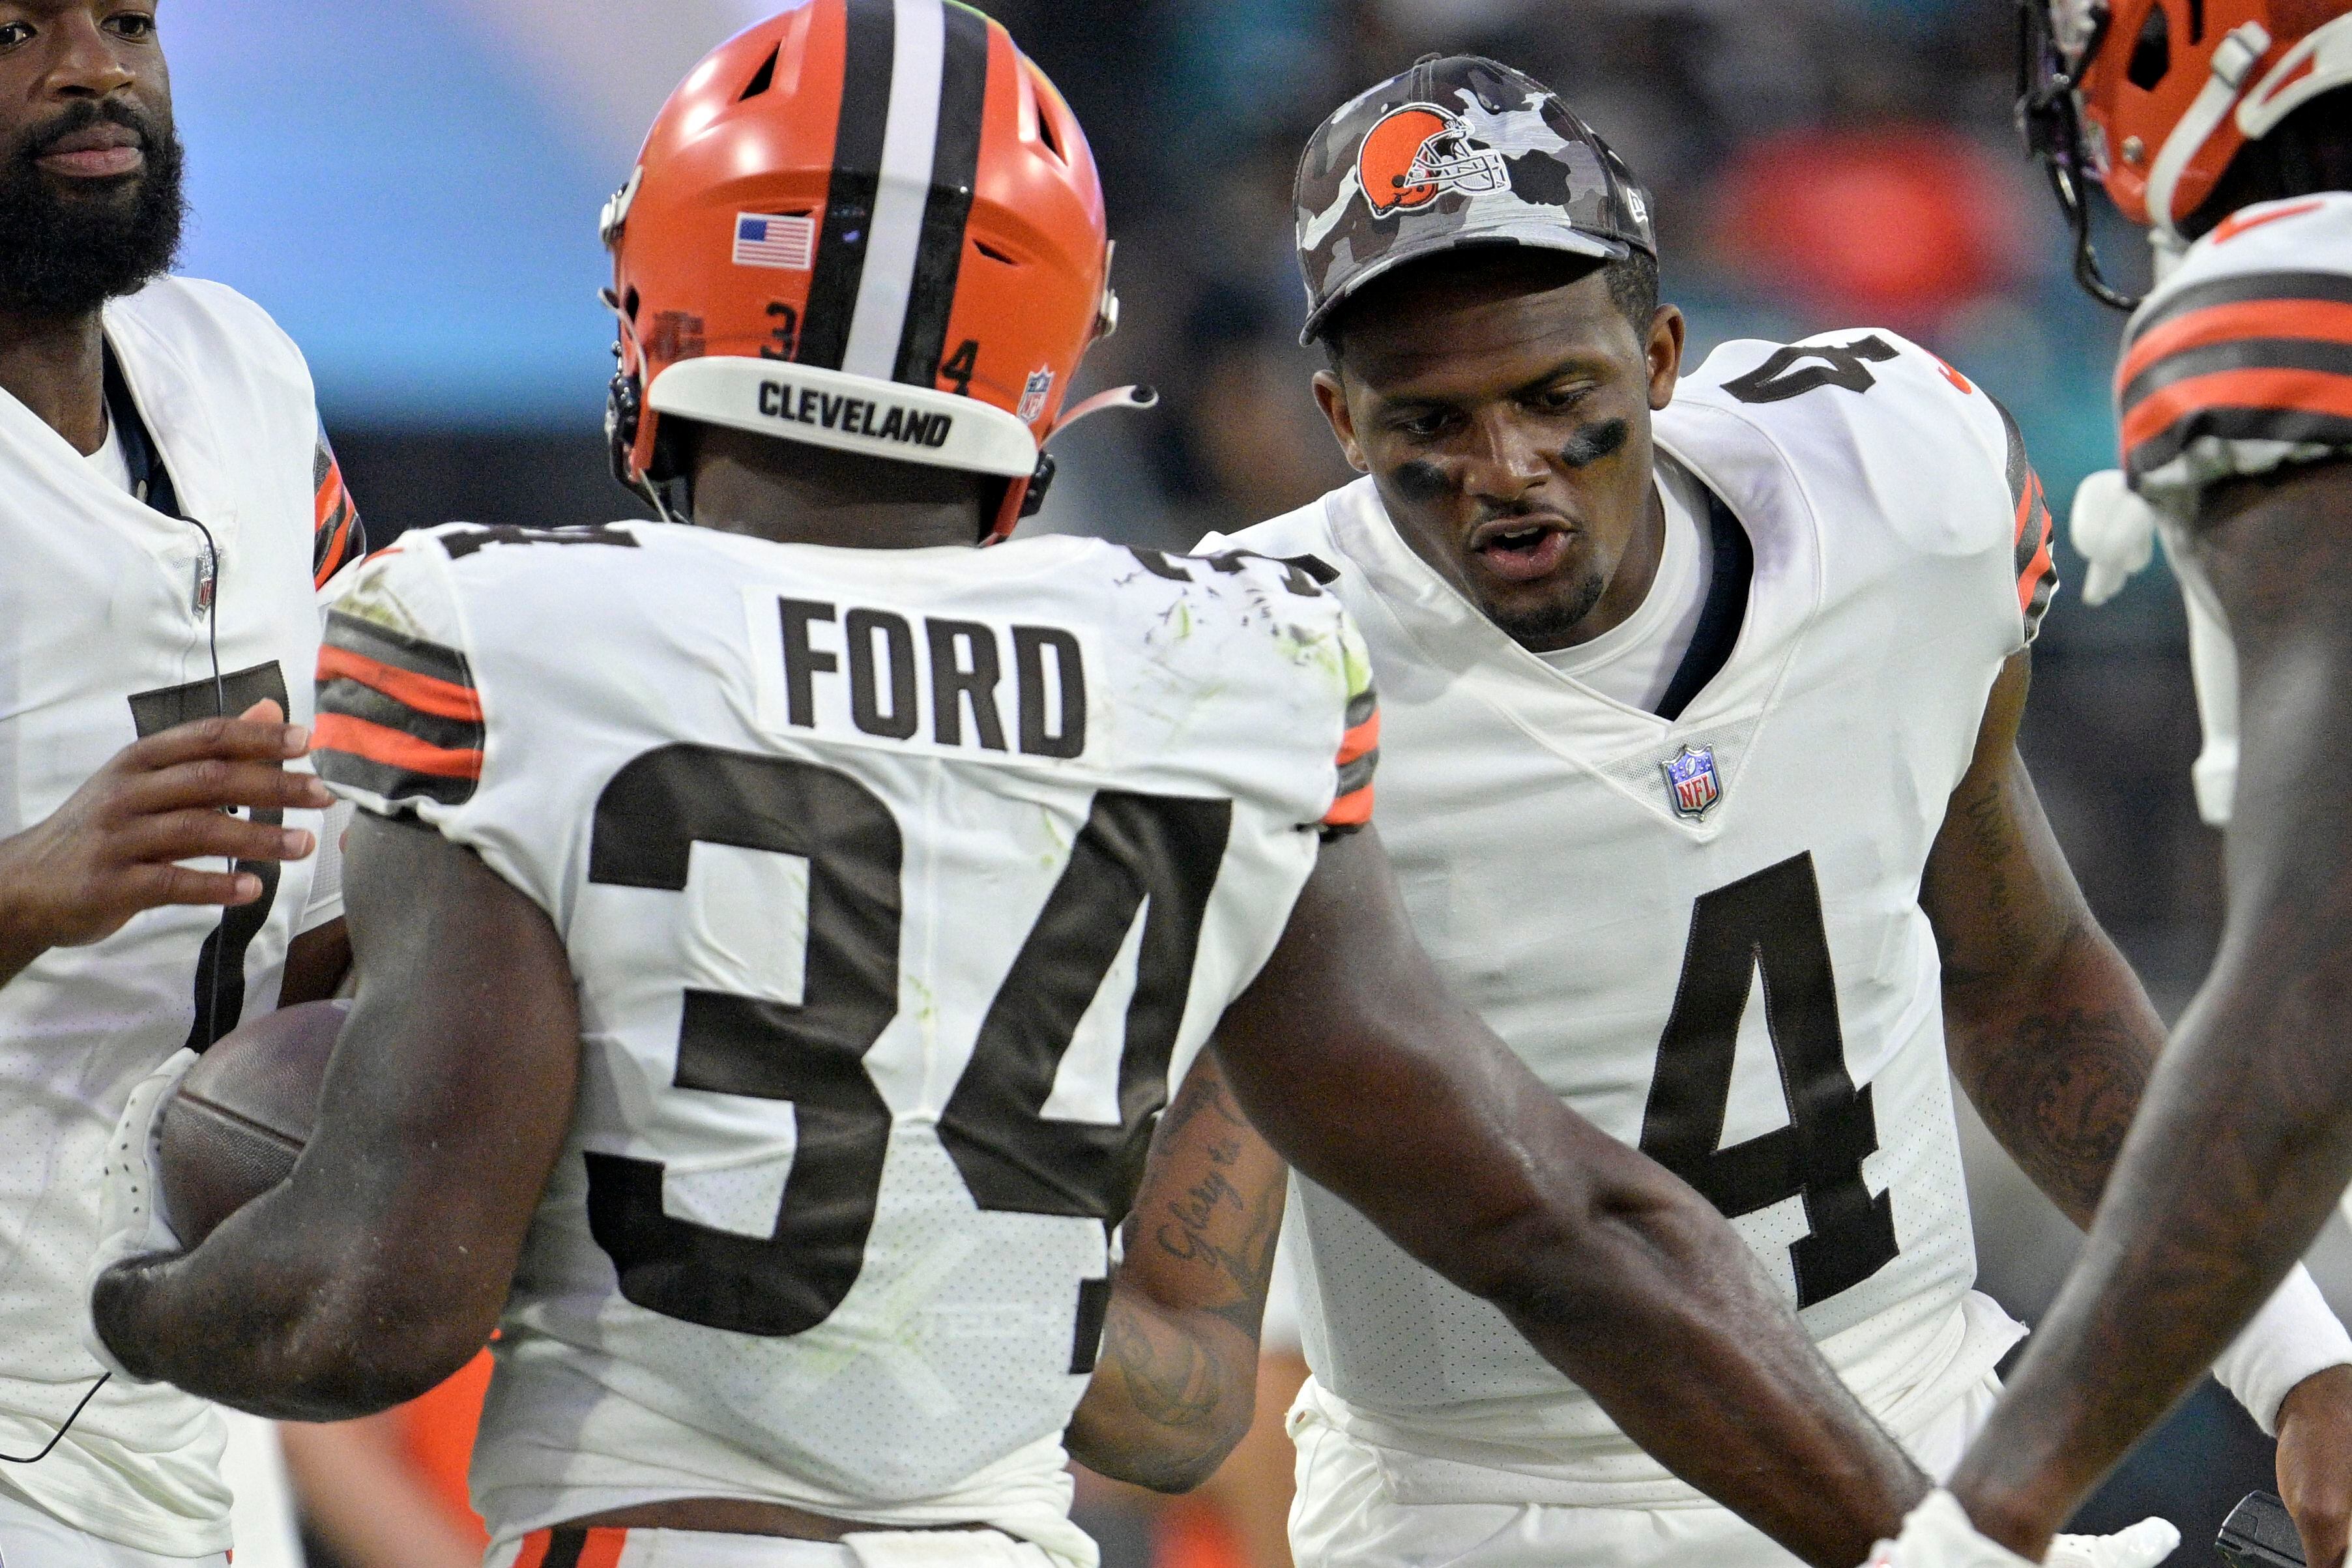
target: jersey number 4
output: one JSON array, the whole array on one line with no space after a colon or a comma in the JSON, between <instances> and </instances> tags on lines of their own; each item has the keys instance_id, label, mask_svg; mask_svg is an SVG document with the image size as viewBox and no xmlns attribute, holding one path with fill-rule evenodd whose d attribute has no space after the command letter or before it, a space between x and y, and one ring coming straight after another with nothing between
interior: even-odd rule
<instances>
[{"instance_id":1,"label":"jersey number 4","mask_svg":"<svg viewBox=\"0 0 2352 1568\"><path fill-rule=\"evenodd\" d=\"M718 1230L666 1213L659 1162L587 1152L590 1230L614 1265L624 1297L649 1311L709 1327L769 1337L801 1333L837 1310L862 1271L894 1120L864 1060L899 1013L902 836L888 805L851 776L812 763L688 744L648 752L622 770L600 796L590 846L592 883L684 891L696 841L804 858L808 867L807 939L801 1005L691 989L686 991L674 1083L683 1089L793 1103L797 1142L775 1228L765 1239ZM1132 1203L1185 1007L1202 920L1230 832L1230 802L1098 792L1066 866L985 1014L970 1062L940 1116L938 1133L980 1209L1118 1220ZM1142 910L1135 993L1127 1011L1116 1126L1048 1120L1042 1113L1082 1018L1118 956ZM992 921L1001 911L979 909L968 918Z\"/></svg>"},{"instance_id":2,"label":"jersey number 4","mask_svg":"<svg viewBox=\"0 0 2352 1568\"><path fill-rule=\"evenodd\" d=\"M1801 1198L1810 1233L1789 1247L1801 1308L1812 1306L1864 1281L1898 1256L1889 1194L1869 1194L1861 1165L1878 1146L1870 1087L1856 1088L1846 1066L1832 972L1813 860L1806 853L1697 899L1675 1004L1667 1024L1645 1111L1640 1148L1693 1185L1727 1216L1737 1217L1791 1198ZM1766 1020L1790 1117L1790 1124L1727 1148L1721 1148L1741 1018L1759 971Z\"/></svg>"}]
</instances>

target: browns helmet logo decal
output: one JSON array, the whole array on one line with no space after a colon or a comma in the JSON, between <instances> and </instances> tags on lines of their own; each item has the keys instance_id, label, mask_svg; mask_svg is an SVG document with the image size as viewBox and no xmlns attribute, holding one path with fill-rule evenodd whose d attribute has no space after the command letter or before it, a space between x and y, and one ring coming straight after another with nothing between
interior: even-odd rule
<instances>
[{"instance_id":1,"label":"browns helmet logo decal","mask_svg":"<svg viewBox=\"0 0 2352 1568\"><path fill-rule=\"evenodd\" d=\"M1474 139L1466 122L1449 110L1429 103L1410 103L1390 110L1366 134L1358 155L1359 183L1374 215L1381 217L1425 208L1447 191L1478 194L1509 189L1509 172L1501 153Z\"/></svg>"}]
</instances>

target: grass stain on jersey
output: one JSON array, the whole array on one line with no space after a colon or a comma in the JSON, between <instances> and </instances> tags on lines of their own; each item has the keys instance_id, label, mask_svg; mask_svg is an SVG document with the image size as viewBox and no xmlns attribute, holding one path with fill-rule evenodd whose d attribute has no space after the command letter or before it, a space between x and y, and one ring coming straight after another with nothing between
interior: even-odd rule
<instances>
[{"instance_id":1,"label":"grass stain on jersey","mask_svg":"<svg viewBox=\"0 0 2352 1568\"><path fill-rule=\"evenodd\" d=\"M1069 856L1074 839L1065 829L1061 815L1049 807L1040 806L1039 817L1048 848L1039 858L1041 867L1049 869L1063 864Z\"/></svg>"},{"instance_id":2,"label":"grass stain on jersey","mask_svg":"<svg viewBox=\"0 0 2352 1568\"><path fill-rule=\"evenodd\" d=\"M904 984L910 995L911 1005L908 1009L917 1023L929 1030L936 1024L938 1016L937 997L931 987L919 976L908 974Z\"/></svg>"},{"instance_id":3,"label":"grass stain on jersey","mask_svg":"<svg viewBox=\"0 0 2352 1568\"><path fill-rule=\"evenodd\" d=\"M436 641L393 590L387 570L362 571L352 586L332 606L336 612L415 638Z\"/></svg>"}]
</instances>

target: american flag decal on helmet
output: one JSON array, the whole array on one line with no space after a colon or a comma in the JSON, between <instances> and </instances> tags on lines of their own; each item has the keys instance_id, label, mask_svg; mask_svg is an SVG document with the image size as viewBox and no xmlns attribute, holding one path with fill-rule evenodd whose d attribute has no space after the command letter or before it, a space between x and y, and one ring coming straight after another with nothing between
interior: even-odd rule
<instances>
[{"instance_id":1,"label":"american flag decal on helmet","mask_svg":"<svg viewBox=\"0 0 2352 1568\"><path fill-rule=\"evenodd\" d=\"M772 216L746 213L738 215L732 257L735 265L805 271L812 266L815 248L817 226L812 215Z\"/></svg>"}]
</instances>

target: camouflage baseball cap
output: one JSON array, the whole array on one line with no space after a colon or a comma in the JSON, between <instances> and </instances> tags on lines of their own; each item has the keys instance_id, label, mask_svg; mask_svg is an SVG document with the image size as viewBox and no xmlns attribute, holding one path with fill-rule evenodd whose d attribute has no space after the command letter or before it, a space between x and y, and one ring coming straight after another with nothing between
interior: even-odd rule
<instances>
[{"instance_id":1,"label":"camouflage baseball cap","mask_svg":"<svg viewBox=\"0 0 2352 1568\"><path fill-rule=\"evenodd\" d=\"M1296 177L1297 246L1310 308L1301 342L1313 342L1335 308L1368 281L1408 261L1463 246L1515 244L1617 260L1637 248L1656 256L1649 198L1623 162L1549 89L1519 72L1482 57L1430 58L1349 102L1328 119L1311 138Z\"/></svg>"}]
</instances>

